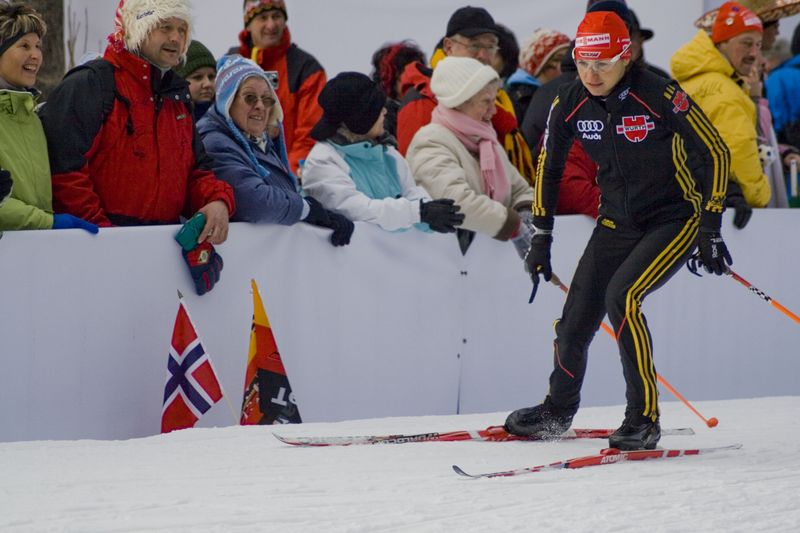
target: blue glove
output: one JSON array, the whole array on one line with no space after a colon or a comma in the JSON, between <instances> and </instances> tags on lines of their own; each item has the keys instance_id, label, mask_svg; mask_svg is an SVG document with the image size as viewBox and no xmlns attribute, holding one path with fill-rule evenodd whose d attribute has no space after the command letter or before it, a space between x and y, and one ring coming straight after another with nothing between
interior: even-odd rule
<instances>
[{"instance_id":1,"label":"blue glove","mask_svg":"<svg viewBox=\"0 0 800 533\"><path fill-rule=\"evenodd\" d=\"M98 226L77 217L67 214L55 214L53 217L53 224L52 229L60 230L61 229L82 229L93 234L97 234L99 230Z\"/></svg>"}]
</instances>

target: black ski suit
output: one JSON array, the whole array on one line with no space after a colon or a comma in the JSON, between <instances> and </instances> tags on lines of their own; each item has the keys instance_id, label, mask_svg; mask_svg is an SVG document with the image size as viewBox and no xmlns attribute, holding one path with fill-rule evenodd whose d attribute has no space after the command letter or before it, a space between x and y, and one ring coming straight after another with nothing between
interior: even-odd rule
<instances>
[{"instance_id":1,"label":"black ski suit","mask_svg":"<svg viewBox=\"0 0 800 533\"><path fill-rule=\"evenodd\" d=\"M700 226L719 231L730 165L728 148L706 116L676 83L633 66L605 99L591 96L579 79L561 87L552 105L535 184L534 223L538 229L552 229L560 181L568 149L576 136L598 166L598 182L601 192L600 217L577 268L560 320L556 324L554 369L550 377L551 402L563 409L577 412L587 361L588 346L607 312L617 337L626 385L627 413L637 413L655 420L658 416L658 394L650 333L641 307L645 296L663 285L680 267L691 252Z\"/></svg>"}]
</instances>

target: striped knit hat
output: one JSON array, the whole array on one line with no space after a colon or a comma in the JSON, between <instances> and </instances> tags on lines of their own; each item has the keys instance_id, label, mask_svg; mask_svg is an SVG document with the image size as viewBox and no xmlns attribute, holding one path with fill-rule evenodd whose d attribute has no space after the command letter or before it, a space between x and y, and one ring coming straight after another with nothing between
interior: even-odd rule
<instances>
[{"instance_id":1,"label":"striped knit hat","mask_svg":"<svg viewBox=\"0 0 800 533\"><path fill-rule=\"evenodd\" d=\"M543 68L554 54L560 50L569 48L571 40L567 35L557 31L545 28L540 28L524 41L519 58L520 65L529 73L534 77L538 76Z\"/></svg>"},{"instance_id":2,"label":"striped knit hat","mask_svg":"<svg viewBox=\"0 0 800 533\"><path fill-rule=\"evenodd\" d=\"M288 16L286 6L284 0L244 0L243 8L244 12L244 23L245 27L261 12L272 10L280 10L288 21Z\"/></svg>"}]
</instances>

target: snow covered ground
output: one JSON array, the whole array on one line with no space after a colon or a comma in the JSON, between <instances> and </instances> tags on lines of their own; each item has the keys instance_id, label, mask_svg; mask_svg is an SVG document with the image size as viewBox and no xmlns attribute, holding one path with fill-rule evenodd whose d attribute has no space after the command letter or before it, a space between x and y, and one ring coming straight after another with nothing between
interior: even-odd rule
<instances>
[{"instance_id":1,"label":"snow covered ground","mask_svg":"<svg viewBox=\"0 0 800 533\"><path fill-rule=\"evenodd\" d=\"M697 403L701 413L719 418L719 427L709 430L680 403L662 403L662 427L694 427L696 436L663 437L662 447L701 447L743 443L741 450L703 456L612 465L578 470L563 470L506 478L471 480L455 475L450 466L456 464L473 473L537 465L598 452L606 441L582 440L554 443L492 443L460 442L318 448L296 448L283 445L270 435L274 431L287 435L335 435L441 431L478 428L501 423L506 413L364 420L336 423L273 427L240 427L188 430L166 435L123 441L37 441L0 444L0 531L315 531L338 532L410 531L797 531L800 527L800 424L800 396ZM575 420L575 427L616 427L622 418L622 406L582 409Z\"/></svg>"}]
</instances>

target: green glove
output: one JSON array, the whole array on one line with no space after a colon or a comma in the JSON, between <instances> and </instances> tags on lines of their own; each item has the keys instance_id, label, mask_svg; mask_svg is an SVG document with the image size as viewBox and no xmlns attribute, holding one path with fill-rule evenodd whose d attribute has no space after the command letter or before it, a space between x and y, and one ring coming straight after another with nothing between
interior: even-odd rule
<instances>
[{"instance_id":1,"label":"green glove","mask_svg":"<svg viewBox=\"0 0 800 533\"><path fill-rule=\"evenodd\" d=\"M206 223L206 219L204 213L198 212L189 220L185 223L175 236L175 240L181 245L182 249L186 252L193 250L198 244L198 239Z\"/></svg>"}]
</instances>

